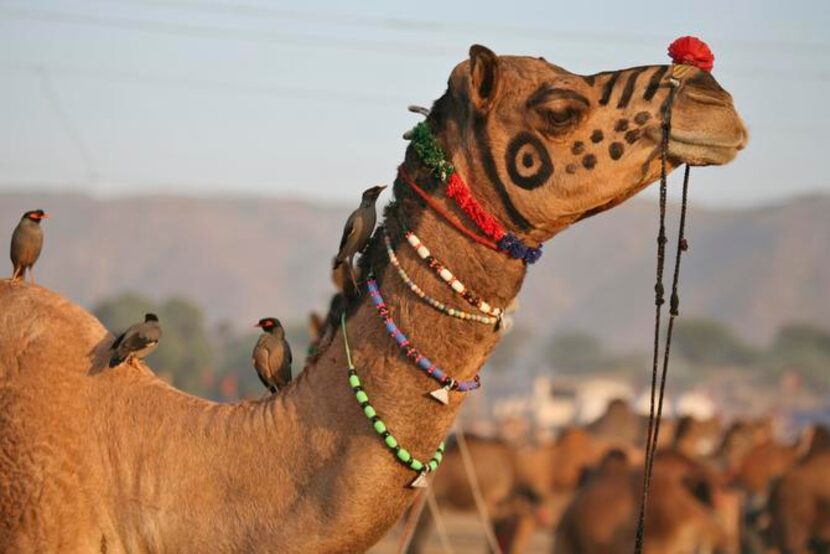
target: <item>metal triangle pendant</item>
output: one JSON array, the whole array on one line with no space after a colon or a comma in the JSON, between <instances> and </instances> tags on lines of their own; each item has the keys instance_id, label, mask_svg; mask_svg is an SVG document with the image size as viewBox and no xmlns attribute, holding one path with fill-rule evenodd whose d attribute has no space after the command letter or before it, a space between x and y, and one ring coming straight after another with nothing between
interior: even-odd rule
<instances>
[{"instance_id":1,"label":"metal triangle pendant","mask_svg":"<svg viewBox=\"0 0 830 554\"><path fill-rule=\"evenodd\" d=\"M442 388L432 391L429 394L431 398L444 405L447 405L449 402L449 391L447 387L442 387Z\"/></svg>"},{"instance_id":2,"label":"metal triangle pendant","mask_svg":"<svg viewBox=\"0 0 830 554\"><path fill-rule=\"evenodd\" d=\"M429 484L427 479L426 472L420 472L416 478L409 484L409 487L414 489L421 488L427 488Z\"/></svg>"}]
</instances>

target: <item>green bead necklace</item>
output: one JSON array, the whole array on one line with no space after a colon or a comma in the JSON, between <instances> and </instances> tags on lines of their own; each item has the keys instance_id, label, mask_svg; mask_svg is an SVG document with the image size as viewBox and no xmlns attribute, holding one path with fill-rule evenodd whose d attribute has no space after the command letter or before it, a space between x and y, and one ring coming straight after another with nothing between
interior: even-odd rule
<instances>
[{"instance_id":1,"label":"green bead necklace","mask_svg":"<svg viewBox=\"0 0 830 554\"><path fill-rule=\"evenodd\" d=\"M408 485L412 488L425 488L428 484L426 478L427 474L436 470L442 461L445 446L443 440L440 444L429 462L423 462L414 457L409 451L399 445L398 441L388 430L385 424L377 414L375 408L370 404L368 395L363 389L351 357L351 351L348 339L345 312L341 316L341 327L343 335L344 346L348 365L348 381L357 401L367 418L371 423L374 430L382 439L384 444L395 456L398 461L411 470L417 472L418 476Z\"/></svg>"}]
</instances>

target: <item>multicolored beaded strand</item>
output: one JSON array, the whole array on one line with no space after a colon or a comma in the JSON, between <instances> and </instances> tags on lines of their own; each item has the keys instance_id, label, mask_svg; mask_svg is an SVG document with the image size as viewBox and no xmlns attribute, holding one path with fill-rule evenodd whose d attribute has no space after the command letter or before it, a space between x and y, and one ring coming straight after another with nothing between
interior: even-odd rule
<instances>
[{"instance_id":1,"label":"multicolored beaded strand","mask_svg":"<svg viewBox=\"0 0 830 554\"><path fill-rule=\"evenodd\" d=\"M458 309L452 308L440 301L428 295L415 283L410 278L399 262L392 247L390 238L386 228L382 227L385 244L389 260L396 269L401 279L414 294L438 311L455 318L467 321L473 321L488 325L495 325L499 322L499 318L490 316L469 313Z\"/></svg>"},{"instance_id":2,"label":"multicolored beaded strand","mask_svg":"<svg viewBox=\"0 0 830 554\"><path fill-rule=\"evenodd\" d=\"M447 193L484 234L494 240L499 250L516 259L520 259L525 263L534 264L542 255L542 246L530 247L515 235L506 231L503 227L473 196L469 187L458 174L452 164L447 160L442 148L431 132L427 122L420 122L408 133L413 147L425 165L431 169L434 176L447 186Z\"/></svg>"},{"instance_id":3,"label":"multicolored beaded strand","mask_svg":"<svg viewBox=\"0 0 830 554\"><path fill-rule=\"evenodd\" d=\"M414 361L418 367L433 379L440 383L443 387L429 393L433 399L445 405L449 403L449 391L454 390L460 392L467 392L481 387L480 378L478 374L471 380L458 381L450 377L446 372L420 353L400 330L390 316L388 308L381 295L376 280L371 277L366 283L369 295L373 303L385 325L387 331L403 351L407 357Z\"/></svg>"},{"instance_id":4,"label":"multicolored beaded strand","mask_svg":"<svg viewBox=\"0 0 830 554\"><path fill-rule=\"evenodd\" d=\"M343 335L344 347L348 364L348 381L357 401L367 418L371 423L374 430L382 439L385 446L393 453L398 461L408 468L418 473L417 477L408 485L412 488L423 488L427 486L426 475L436 470L442 461L445 445L442 440L432 458L429 462L423 462L414 457L409 451L401 447L396 439L388 430L385 424L370 403L369 398L362 386L351 357L351 351L348 339L345 312L341 316L341 326Z\"/></svg>"},{"instance_id":5,"label":"multicolored beaded strand","mask_svg":"<svg viewBox=\"0 0 830 554\"><path fill-rule=\"evenodd\" d=\"M450 270L433 256L430 251L420 240L414 233L408 230L404 230L404 235L408 242L416 252L438 276L450 286L452 290L459 294L470 304L476 307L483 313L499 319L503 316L504 310L501 308L493 307L479 296L473 292L457 279Z\"/></svg>"}]
</instances>

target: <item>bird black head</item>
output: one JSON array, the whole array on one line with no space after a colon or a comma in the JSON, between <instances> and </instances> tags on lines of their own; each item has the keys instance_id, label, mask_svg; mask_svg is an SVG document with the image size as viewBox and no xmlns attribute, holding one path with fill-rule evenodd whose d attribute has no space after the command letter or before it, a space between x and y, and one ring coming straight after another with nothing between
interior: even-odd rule
<instances>
[{"instance_id":1,"label":"bird black head","mask_svg":"<svg viewBox=\"0 0 830 554\"><path fill-rule=\"evenodd\" d=\"M152 313L148 313L146 314L145 315L145 322L153 321L158 322L159 320L158 316L156 314Z\"/></svg>"},{"instance_id":2,"label":"bird black head","mask_svg":"<svg viewBox=\"0 0 830 554\"><path fill-rule=\"evenodd\" d=\"M273 332L278 329L282 329L281 322L276 318L270 317L260 319L258 323L253 326L260 327L266 332Z\"/></svg>"},{"instance_id":3,"label":"bird black head","mask_svg":"<svg viewBox=\"0 0 830 554\"><path fill-rule=\"evenodd\" d=\"M375 186L365 190L362 194L362 201L365 202L374 203L377 199L386 186Z\"/></svg>"},{"instance_id":4,"label":"bird black head","mask_svg":"<svg viewBox=\"0 0 830 554\"><path fill-rule=\"evenodd\" d=\"M23 215L22 219L32 221L39 224L41 220L49 217L48 214L43 210L40 209L28 211Z\"/></svg>"}]
</instances>

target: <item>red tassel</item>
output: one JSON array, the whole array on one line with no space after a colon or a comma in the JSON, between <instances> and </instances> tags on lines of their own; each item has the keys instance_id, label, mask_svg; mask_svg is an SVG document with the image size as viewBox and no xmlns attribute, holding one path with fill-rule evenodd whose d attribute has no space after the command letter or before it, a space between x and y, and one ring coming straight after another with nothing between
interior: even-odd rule
<instances>
[{"instance_id":1,"label":"red tassel","mask_svg":"<svg viewBox=\"0 0 830 554\"><path fill-rule=\"evenodd\" d=\"M675 64L690 65L697 67L702 70L709 72L713 69L714 61L714 56L707 44L698 38L690 36L684 36L673 41L668 49L668 53Z\"/></svg>"},{"instance_id":2,"label":"red tassel","mask_svg":"<svg viewBox=\"0 0 830 554\"><path fill-rule=\"evenodd\" d=\"M505 231L497 221L487 212L482 207L472 196L468 186L466 185L457 172L453 172L449 178L447 184L447 195L454 200L457 204L476 224L485 235L497 241L498 241L505 235Z\"/></svg>"}]
</instances>

